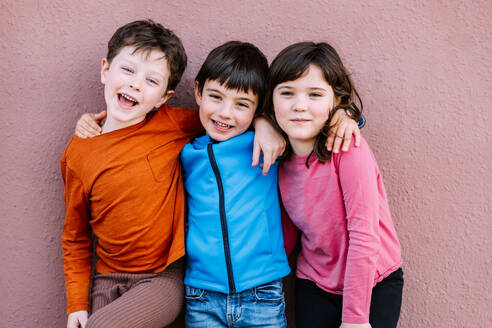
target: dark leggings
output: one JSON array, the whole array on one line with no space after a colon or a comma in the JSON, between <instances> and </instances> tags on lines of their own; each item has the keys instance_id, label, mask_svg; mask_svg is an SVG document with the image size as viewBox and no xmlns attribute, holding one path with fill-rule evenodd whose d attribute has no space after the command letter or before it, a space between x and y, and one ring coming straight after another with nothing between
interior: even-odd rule
<instances>
[{"instance_id":1,"label":"dark leggings","mask_svg":"<svg viewBox=\"0 0 492 328\"><path fill-rule=\"evenodd\" d=\"M315 283L309 280L296 278L296 328L338 328L341 324L343 296L329 293L317 287ZM403 279L403 273L401 268L392 273L380 282L373 288L371 301L369 322L373 328L396 328L399 318L402 299Z\"/></svg>"}]
</instances>

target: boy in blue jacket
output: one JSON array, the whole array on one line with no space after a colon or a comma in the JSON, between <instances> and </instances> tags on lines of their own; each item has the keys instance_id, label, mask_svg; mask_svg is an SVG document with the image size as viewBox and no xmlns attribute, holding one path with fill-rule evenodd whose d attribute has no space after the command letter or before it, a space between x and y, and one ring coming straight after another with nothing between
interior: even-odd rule
<instances>
[{"instance_id":1,"label":"boy in blue jacket","mask_svg":"<svg viewBox=\"0 0 492 328\"><path fill-rule=\"evenodd\" d=\"M263 176L261 168L251 166L249 160L253 151L253 133L248 131L257 108L263 101L265 83L268 71L268 62L262 52L252 44L233 41L218 47L211 52L200 69L194 84L195 98L199 108L200 120L206 131L206 135L196 139L184 147L181 156L188 208L188 231L186 237L187 263L185 277L186 327L286 327L284 298L281 279L290 272L283 245L279 200L277 188L277 163L272 166L267 175Z\"/></svg>"}]
</instances>

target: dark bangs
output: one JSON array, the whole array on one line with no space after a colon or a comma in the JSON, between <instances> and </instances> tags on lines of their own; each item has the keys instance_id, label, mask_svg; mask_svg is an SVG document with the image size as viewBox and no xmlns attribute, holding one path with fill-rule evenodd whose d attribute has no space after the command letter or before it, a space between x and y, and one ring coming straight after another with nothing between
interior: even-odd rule
<instances>
[{"instance_id":1,"label":"dark bangs","mask_svg":"<svg viewBox=\"0 0 492 328\"><path fill-rule=\"evenodd\" d=\"M199 91L202 92L206 80L216 81L228 88L245 92L251 91L258 96L258 104L262 104L265 92L265 87L268 70L268 61L262 52L255 46L251 44L237 41L230 41L216 48L210 52L197 75L195 80L198 84Z\"/></svg>"},{"instance_id":2,"label":"dark bangs","mask_svg":"<svg viewBox=\"0 0 492 328\"><path fill-rule=\"evenodd\" d=\"M331 151L327 151L325 145L332 122L333 114L338 110L344 110L352 118L357 121L360 119L362 111L362 102L359 95L354 87L353 83L336 50L330 45L326 43L300 42L287 47L278 54L271 64L266 88L266 97L262 107L262 114L270 120L281 132L288 141L287 136L280 128L276 120L273 105L273 93L276 86L287 81L293 81L301 77L312 64L319 67L323 73L325 81L332 87L335 96L339 101L338 105L331 110L327 122L317 137L312 154L314 154L321 163L330 160L331 156ZM292 149L289 144L284 155L287 157L292 153Z\"/></svg>"}]
</instances>

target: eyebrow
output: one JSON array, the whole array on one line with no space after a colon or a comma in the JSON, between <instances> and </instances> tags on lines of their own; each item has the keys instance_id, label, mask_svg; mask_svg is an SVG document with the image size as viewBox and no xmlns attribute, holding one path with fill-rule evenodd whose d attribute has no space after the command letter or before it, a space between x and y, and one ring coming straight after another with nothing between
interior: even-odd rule
<instances>
[{"instance_id":1,"label":"eyebrow","mask_svg":"<svg viewBox=\"0 0 492 328\"><path fill-rule=\"evenodd\" d=\"M158 75L163 79L165 79L165 75L160 72L161 71L152 70L147 72L151 74L152 75ZM136 61L133 61L129 59L124 59L120 62L123 64L129 64L134 66L137 65Z\"/></svg>"},{"instance_id":2,"label":"eyebrow","mask_svg":"<svg viewBox=\"0 0 492 328\"><path fill-rule=\"evenodd\" d=\"M309 87L306 89L310 90L314 90L327 91L327 89L318 87ZM294 87L287 85L283 85L285 86L281 86L277 89L294 89Z\"/></svg>"},{"instance_id":3,"label":"eyebrow","mask_svg":"<svg viewBox=\"0 0 492 328\"><path fill-rule=\"evenodd\" d=\"M238 99L240 100L250 102L252 104L253 104L256 102L250 99L251 98L242 97L240 98Z\"/></svg>"}]
</instances>

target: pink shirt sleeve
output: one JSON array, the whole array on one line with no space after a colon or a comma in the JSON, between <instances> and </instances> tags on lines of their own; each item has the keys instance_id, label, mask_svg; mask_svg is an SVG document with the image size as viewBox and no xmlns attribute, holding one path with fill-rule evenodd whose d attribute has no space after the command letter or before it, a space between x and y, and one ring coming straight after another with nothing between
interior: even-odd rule
<instances>
[{"instance_id":1,"label":"pink shirt sleeve","mask_svg":"<svg viewBox=\"0 0 492 328\"><path fill-rule=\"evenodd\" d=\"M365 140L361 140L361 145L357 147L351 147L349 151L338 155L334 155L333 159L337 168L347 216L346 216L349 241L346 267L344 279L342 321L349 323L369 323L369 314L372 290L374 283L377 260L380 246L378 217L379 209L378 184L379 172L374 157Z\"/></svg>"}]
</instances>

